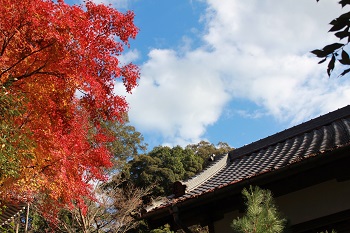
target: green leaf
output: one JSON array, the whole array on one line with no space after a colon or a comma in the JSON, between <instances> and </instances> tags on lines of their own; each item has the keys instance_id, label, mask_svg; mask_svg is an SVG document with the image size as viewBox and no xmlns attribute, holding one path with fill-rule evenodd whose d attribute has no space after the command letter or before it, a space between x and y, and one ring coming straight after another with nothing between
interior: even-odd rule
<instances>
[{"instance_id":1,"label":"green leaf","mask_svg":"<svg viewBox=\"0 0 350 233\"><path fill-rule=\"evenodd\" d=\"M337 18L331 21L330 24L334 26L329 30L329 32L333 31L337 31L345 27L346 26L350 26L349 24L350 12L346 12L348 13L345 13L341 15Z\"/></svg>"},{"instance_id":2,"label":"green leaf","mask_svg":"<svg viewBox=\"0 0 350 233\"><path fill-rule=\"evenodd\" d=\"M350 72L350 68L346 69L338 76L343 76L348 73Z\"/></svg>"},{"instance_id":3,"label":"green leaf","mask_svg":"<svg viewBox=\"0 0 350 233\"><path fill-rule=\"evenodd\" d=\"M329 78L330 76L330 75L333 70L335 66L335 56L333 55L328 65L327 71Z\"/></svg>"},{"instance_id":4,"label":"green leaf","mask_svg":"<svg viewBox=\"0 0 350 233\"><path fill-rule=\"evenodd\" d=\"M346 37L350 36L350 34L347 30L350 28L348 26L344 31L340 31L336 33L335 32L335 36L339 38L341 40Z\"/></svg>"},{"instance_id":5,"label":"green leaf","mask_svg":"<svg viewBox=\"0 0 350 233\"><path fill-rule=\"evenodd\" d=\"M320 58L325 57L329 54L326 53L322 50L317 49L310 52L316 55L316 56Z\"/></svg>"},{"instance_id":6,"label":"green leaf","mask_svg":"<svg viewBox=\"0 0 350 233\"><path fill-rule=\"evenodd\" d=\"M341 55L342 59L339 59L339 62L344 65L350 65L350 60L349 56L347 52L343 50Z\"/></svg>"},{"instance_id":7,"label":"green leaf","mask_svg":"<svg viewBox=\"0 0 350 233\"><path fill-rule=\"evenodd\" d=\"M350 22L348 21L350 18L350 12L347 12L343 14L338 17L339 20L343 20L348 23Z\"/></svg>"},{"instance_id":8,"label":"green leaf","mask_svg":"<svg viewBox=\"0 0 350 233\"><path fill-rule=\"evenodd\" d=\"M327 57L325 57L325 58L318 62L318 64L320 64L326 61L327 59Z\"/></svg>"},{"instance_id":9,"label":"green leaf","mask_svg":"<svg viewBox=\"0 0 350 233\"><path fill-rule=\"evenodd\" d=\"M338 2L340 3L339 4L343 5L341 6L344 7L346 5L350 5L350 0L342 0Z\"/></svg>"},{"instance_id":10,"label":"green leaf","mask_svg":"<svg viewBox=\"0 0 350 233\"><path fill-rule=\"evenodd\" d=\"M345 45L341 43L334 43L329 45L328 45L323 48L323 51L327 53L328 54L332 53L336 50L342 47L343 46Z\"/></svg>"},{"instance_id":11,"label":"green leaf","mask_svg":"<svg viewBox=\"0 0 350 233\"><path fill-rule=\"evenodd\" d=\"M343 50L341 55L343 60L347 60L350 61L348 53L344 50Z\"/></svg>"},{"instance_id":12,"label":"green leaf","mask_svg":"<svg viewBox=\"0 0 350 233\"><path fill-rule=\"evenodd\" d=\"M337 31L342 29L346 26L348 26L344 23L337 23L332 27L331 28L328 32L330 32Z\"/></svg>"}]
</instances>

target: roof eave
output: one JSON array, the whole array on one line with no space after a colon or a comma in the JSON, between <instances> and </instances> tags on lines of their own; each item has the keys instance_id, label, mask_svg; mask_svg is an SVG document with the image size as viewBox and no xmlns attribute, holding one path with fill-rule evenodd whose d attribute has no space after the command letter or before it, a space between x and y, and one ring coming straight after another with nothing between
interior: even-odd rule
<instances>
[{"instance_id":1,"label":"roof eave","mask_svg":"<svg viewBox=\"0 0 350 233\"><path fill-rule=\"evenodd\" d=\"M141 219L162 219L171 215L171 208L175 205L183 211L187 209L214 201L229 195L240 194L243 188L252 185L257 185L263 186L269 183L272 183L290 176L292 176L302 171L310 169L348 156L346 152L350 150L350 145L345 145L343 147L328 151L322 152L316 155L312 155L305 159L276 170L268 171L258 174L247 179L241 180L237 182L233 182L208 191L199 195L194 195L185 199L178 198L178 199L162 207L146 213L142 215ZM331 156L336 154L338 156Z\"/></svg>"}]
</instances>

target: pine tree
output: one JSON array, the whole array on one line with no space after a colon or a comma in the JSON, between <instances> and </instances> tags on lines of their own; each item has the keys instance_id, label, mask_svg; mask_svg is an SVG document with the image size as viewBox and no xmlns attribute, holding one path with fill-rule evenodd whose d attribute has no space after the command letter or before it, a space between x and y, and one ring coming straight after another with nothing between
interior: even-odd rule
<instances>
[{"instance_id":1,"label":"pine tree","mask_svg":"<svg viewBox=\"0 0 350 233\"><path fill-rule=\"evenodd\" d=\"M281 215L278 211L273 199L271 191L262 189L256 186L250 186L248 191L245 187L242 192L242 193L246 201L246 212L244 216L240 218L234 219L231 226L235 232L248 233L278 233L283 232L286 221Z\"/></svg>"}]
</instances>

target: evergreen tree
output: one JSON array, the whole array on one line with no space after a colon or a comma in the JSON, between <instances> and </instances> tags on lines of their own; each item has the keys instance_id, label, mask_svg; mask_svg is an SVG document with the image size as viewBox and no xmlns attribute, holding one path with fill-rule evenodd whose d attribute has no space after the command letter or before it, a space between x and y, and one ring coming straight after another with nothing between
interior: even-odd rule
<instances>
[{"instance_id":1,"label":"evergreen tree","mask_svg":"<svg viewBox=\"0 0 350 233\"><path fill-rule=\"evenodd\" d=\"M124 174L138 187L144 188L152 185L156 185L152 191L151 196L155 197L171 195L173 193L172 186L175 181L188 179L201 171L207 166L209 157L213 154L217 155L229 152L232 148L225 143L220 143L216 146L208 142L202 141L197 144L188 145L184 149L180 146L171 147L165 146L158 146L152 149L149 153L136 156L128 164L124 169Z\"/></svg>"},{"instance_id":2,"label":"evergreen tree","mask_svg":"<svg viewBox=\"0 0 350 233\"><path fill-rule=\"evenodd\" d=\"M175 232L170 230L170 226L167 224L165 225L164 226L150 231L150 233L173 233Z\"/></svg>"},{"instance_id":3,"label":"evergreen tree","mask_svg":"<svg viewBox=\"0 0 350 233\"><path fill-rule=\"evenodd\" d=\"M281 215L278 211L273 199L272 194L269 190L263 190L256 186L254 187L250 186L249 190L245 188L243 189L242 193L246 201L246 207L247 207L245 215L243 217L233 220L231 227L236 231L234 232L247 233L278 233L283 232L286 221Z\"/></svg>"}]
</instances>

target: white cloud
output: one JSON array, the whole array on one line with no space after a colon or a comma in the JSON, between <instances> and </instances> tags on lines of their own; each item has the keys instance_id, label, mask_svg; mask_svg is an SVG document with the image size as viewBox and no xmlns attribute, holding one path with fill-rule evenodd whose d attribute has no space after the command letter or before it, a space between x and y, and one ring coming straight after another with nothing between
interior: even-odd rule
<instances>
[{"instance_id":1,"label":"white cloud","mask_svg":"<svg viewBox=\"0 0 350 233\"><path fill-rule=\"evenodd\" d=\"M235 98L244 98L262 107L263 111L282 121L301 122L313 116L330 111L347 104L350 100L350 79L326 79L325 66L317 64L318 60L312 57L309 51L335 40L331 34L327 34L329 21L340 14L340 6L336 2L324 1L317 3L313 0L301 1L297 3L293 0L278 1L278 0L255 1L225 0L207 0L207 11L203 13L202 22L206 24L206 30L203 34L203 46L193 49L187 44L181 47L180 53L169 49L154 49L150 51L148 60L142 67L142 77L139 86L128 99L131 105L130 118L141 131L151 131L160 133L169 144L186 144L196 142L203 136L207 127L217 121L229 101ZM254 114L243 112L248 116Z\"/></svg>"},{"instance_id":2,"label":"white cloud","mask_svg":"<svg viewBox=\"0 0 350 233\"><path fill-rule=\"evenodd\" d=\"M128 2L131 0L93 0L91 1L97 4L111 5L116 8L119 9L124 9L128 8ZM83 2L83 1L84 0L80 1Z\"/></svg>"},{"instance_id":3,"label":"white cloud","mask_svg":"<svg viewBox=\"0 0 350 233\"><path fill-rule=\"evenodd\" d=\"M326 33L329 28L328 22L340 14L340 6L333 2L322 1L318 4L313 1L304 1L298 4L293 1L251 1L247 3L243 1L221 1L209 0L209 10L206 18L208 23L208 32L204 38L215 50L211 54L217 57L224 57L226 62L221 63L218 69L225 72L231 79L231 91L234 97L246 98L265 108L271 115L281 120L290 120L294 123L307 119L320 113L324 113L345 105L349 102L348 93L350 86L350 80L342 81L335 79L328 80L325 76L325 67L317 64L317 60L310 55L309 51L330 42L335 38Z\"/></svg>"},{"instance_id":4,"label":"white cloud","mask_svg":"<svg viewBox=\"0 0 350 233\"><path fill-rule=\"evenodd\" d=\"M142 76L139 87L136 88L132 95L127 97L131 106L130 117L136 124L141 131L153 131L161 133L170 143L185 145L189 142L197 142L204 133L207 126L217 121L219 117L224 105L229 100L229 96L224 90L224 84L215 72L206 69L201 57L193 54L191 58L179 58L174 50L152 50L149 55L149 60L142 67Z\"/></svg>"},{"instance_id":5,"label":"white cloud","mask_svg":"<svg viewBox=\"0 0 350 233\"><path fill-rule=\"evenodd\" d=\"M131 62L134 62L140 58L140 52L136 49L131 49L133 50L128 50L124 53L118 57L119 61L122 65L125 65Z\"/></svg>"}]
</instances>

